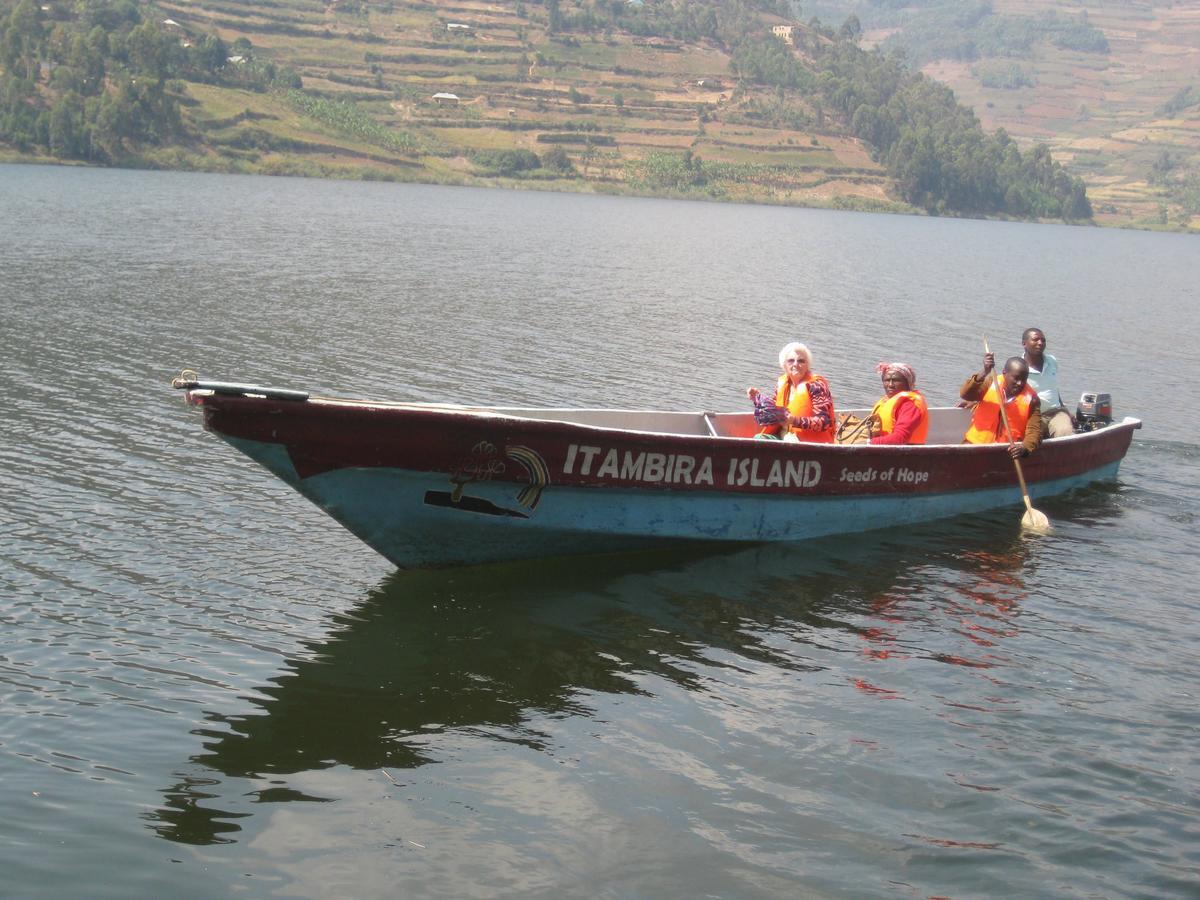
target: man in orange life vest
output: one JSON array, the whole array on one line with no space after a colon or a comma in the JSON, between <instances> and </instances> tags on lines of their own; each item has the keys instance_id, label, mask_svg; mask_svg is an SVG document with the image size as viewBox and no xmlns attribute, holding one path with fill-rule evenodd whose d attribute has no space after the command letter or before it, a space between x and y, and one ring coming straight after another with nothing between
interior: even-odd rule
<instances>
[{"instance_id":1,"label":"man in orange life vest","mask_svg":"<svg viewBox=\"0 0 1200 900\"><path fill-rule=\"evenodd\" d=\"M924 396L915 386L915 372L911 365L900 362L880 362L875 369L881 377L885 395L874 405L872 416L870 444L925 444L929 429L928 407Z\"/></svg>"},{"instance_id":2,"label":"man in orange life vest","mask_svg":"<svg viewBox=\"0 0 1200 900\"><path fill-rule=\"evenodd\" d=\"M970 426L964 436L964 443L1009 443L1009 428L1014 440L1009 449L1009 455L1015 458L1028 456L1040 446L1041 438L1040 400L1036 392L1027 384L1029 371L1027 363L1020 357L1011 357L1006 361L1002 377L999 381L1003 389L1003 404L1009 427L1007 430L1000 414L1001 399L996 378L991 375L994 368L994 353L985 353L983 369L967 378L960 390L960 395L964 401L977 401Z\"/></svg>"}]
</instances>

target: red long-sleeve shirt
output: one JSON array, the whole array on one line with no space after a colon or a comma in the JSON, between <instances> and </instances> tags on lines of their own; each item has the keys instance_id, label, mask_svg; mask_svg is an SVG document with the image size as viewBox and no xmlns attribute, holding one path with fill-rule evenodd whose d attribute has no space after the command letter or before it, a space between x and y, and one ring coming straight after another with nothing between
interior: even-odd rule
<instances>
[{"instance_id":1,"label":"red long-sleeve shirt","mask_svg":"<svg viewBox=\"0 0 1200 900\"><path fill-rule=\"evenodd\" d=\"M886 445L899 444L907 444L920 422L920 410L910 398L902 397L896 404L893 414L894 418L892 433L871 438L869 443Z\"/></svg>"}]
</instances>

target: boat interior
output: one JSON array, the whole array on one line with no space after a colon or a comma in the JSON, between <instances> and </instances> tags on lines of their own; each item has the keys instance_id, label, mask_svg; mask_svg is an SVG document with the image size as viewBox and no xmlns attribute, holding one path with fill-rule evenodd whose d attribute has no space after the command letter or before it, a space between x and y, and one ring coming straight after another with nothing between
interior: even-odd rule
<instances>
[{"instance_id":1,"label":"boat interior","mask_svg":"<svg viewBox=\"0 0 1200 900\"><path fill-rule=\"evenodd\" d=\"M482 415L496 415L531 420L561 422L600 429L687 436L748 439L755 436L760 429L751 412L722 413L637 410L465 406L456 404L422 403L379 403L341 398L312 396L308 392L273 388L239 383L200 380L194 371L186 370L172 381L172 386L194 392L257 397L278 400L367 407L421 409ZM966 408L939 407L929 409L931 427L925 444L960 444L971 414ZM838 442L847 444L866 443L865 428L852 426L867 418L870 409L850 409L838 413Z\"/></svg>"},{"instance_id":2,"label":"boat interior","mask_svg":"<svg viewBox=\"0 0 1200 900\"><path fill-rule=\"evenodd\" d=\"M568 422L591 427L651 433L736 438L751 438L758 432L759 426L751 413L669 412L663 411L512 408L489 408L491 413L528 419ZM926 444L959 444L969 424L970 411L963 408L930 408L930 430ZM840 421L847 414L861 420L871 413L869 409L852 409L837 413Z\"/></svg>"},{"instance_id":3,"label":"boat interior","mask_svg":"<svg viewBox=\"0 0 1200 900\"><path fill-rule=\"evenodd\" d=\"M190 371L171 381L173 386L199 395L220 394L262 398L294 402L377 408L433 410L452 413L566 423L601 430L615 430L649 434L744 439L753 438L760 430L751 412L690 412L641 410L464 406L457 404L390 402L383 403L342 398L313 396L306 392L262 387L237 383L199 381ZM970 409L955 407L930 407L930 428L925 445L959 445L970 421ZM863 427L853 427L869 417L870 409L846 409L838 414L838 444L867 443ZM1139 420L1127 418L1123 421L1140 428Z\"/></svg>"}]
</instances>

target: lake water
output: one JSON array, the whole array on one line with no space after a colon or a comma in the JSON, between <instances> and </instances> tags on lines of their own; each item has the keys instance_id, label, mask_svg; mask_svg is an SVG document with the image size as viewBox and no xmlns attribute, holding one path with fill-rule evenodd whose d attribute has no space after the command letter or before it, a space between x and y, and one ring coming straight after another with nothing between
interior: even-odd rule
<instances>
[{"instance_id":1,"label":"lake water","mask_svg":"<svg viewBox=\"0 0 1200 900\"><path fill-rule=\"evenodd\" d=\"M0 165L0 894L18 897L386 897L1195 896L1200 893L1200 566L1195 557L1200 471L1190 380L1200 333L1200 243L1194 236L472 189ZM878 359L909 360L932 403L945 404L980 361L984 334L1003 356L1030 324L1045 329L1071 404L1084 389L1111 391L1118 413L1144 419L1117 482L1039 504L1056 525L1050 536L1023 536L1020 507L906 530L735 552L649 553L435 572L398 572L296 495L202 429L167 380L185 365L209 378L265 383L345 396L517 404L742 409L746 385L772 383L781 344L805 339L843 407L874 400Z\"/></svg>"}]
</instances>

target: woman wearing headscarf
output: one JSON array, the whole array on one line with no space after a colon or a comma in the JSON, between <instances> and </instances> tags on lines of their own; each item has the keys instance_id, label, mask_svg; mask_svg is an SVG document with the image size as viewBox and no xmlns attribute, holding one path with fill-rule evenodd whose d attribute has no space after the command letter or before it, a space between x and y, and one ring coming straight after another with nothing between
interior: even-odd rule
<instances>
[{"instance_id":1,"label":"woman wearing headscarf","mask_svg":"<svg viewBox=\"0 0 1200 900\"><path fill-rule=\"evenodd\" d=\"M871 444L925 444L929 426L928 406L923 394L915 388L915 373L912 367L905 363L893 363L880 362L875 369L881 376L885 396L876 403L872 411L873 418Z\"/></svg>"},{"instance_id":2,"label":"woman wearing headscarf","mask_svg":"<svg viewBox=\"0 0 1200 900\"><path fill-rule=\"evenodd\" d=\"M756 407L756 418L764 426L756 437L833 444L835 432L835 415L830 388L825 378L812 372L812 354L803 343L791 342L780 351L779 360L783 373L778 380L773 405L769 396L752 387L747 390L747 394Z\"/></svg>"}]
</instances>

